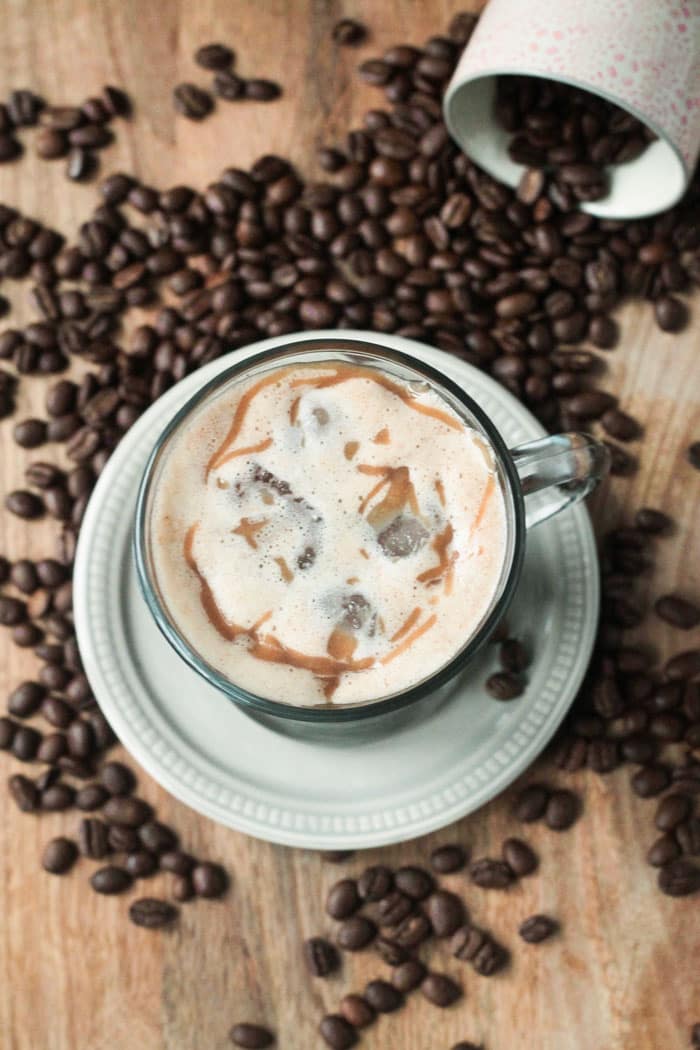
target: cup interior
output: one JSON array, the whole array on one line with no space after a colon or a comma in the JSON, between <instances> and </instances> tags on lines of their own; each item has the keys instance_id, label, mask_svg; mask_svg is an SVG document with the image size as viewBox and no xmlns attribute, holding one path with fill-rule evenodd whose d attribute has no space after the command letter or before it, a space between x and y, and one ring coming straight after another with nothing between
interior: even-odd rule
<instances>
[{"instance_id":1,"label":"cup interior","mask_svg":"<svg viewBox=\"0 0 700 1050\"><path fill-rule=\"evenodd\" d=\"M485 413L459 386L424 363L393 350L347 338L341 332L338 339L311 339L248 359L217 376L182 407L160 437L148 461L138 496L134 540L135 559L141 590L159 628L181 657L218 689L239 704L263 714L304 721L351 721L402 708L432 693L451 679L486 641L502 617L511 598L519 576L524 550L524 521L523 500L517 472L503 440ZM497 476L504 497L507 521L505 555L496 590L479 626L443 666L402 692L354 703L303 707L256 695L238 686L196 652L175 620L159 587L153 556L152 509L160 475L176 435L214 401L242 381L288 365L317 365L340 362L374 368L405 382L427 382L468 425L483 435L494 452Z\"/></svg>"},{"instance_id":2,"label":"cup interior","mask_svg":"<svg viewBox=\"0 0 700 1050\"><path fill-rule=\"evenodd\" d=\"M629 163L609 166L610 192L603 200L582 204L580 209L600 218L630 219L643 217L671 207L683 196L689 176L680 154L659 127L654 126L641 114L630 108L622 99L591 89L589 85L570 79L556 77L551 79L597 94L625 110L650 127L658 137L637 159ZM508 146L511 136L494 118L494 104L498 75L531 75L546 78L544 74L505 69L496 74L481 75L451 84L445 97L444 110L447 125L452 135L470 158L491 175L512 188L516 188L525 170L524 166L511 160L508 154Z\"/></svg>"}]
</instances>

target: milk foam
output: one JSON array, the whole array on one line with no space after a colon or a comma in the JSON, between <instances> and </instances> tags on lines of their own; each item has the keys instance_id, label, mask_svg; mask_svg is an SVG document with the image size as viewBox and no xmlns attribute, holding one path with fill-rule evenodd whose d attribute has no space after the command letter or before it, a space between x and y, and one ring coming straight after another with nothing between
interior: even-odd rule
<instances>
[{"instance_id":1,"label":"milk foam","mask_svg":"<svg viewBox=\"0 0 700 1050\"><path fill-rule=\"evenodd\" d=\"M195 413L171 441L153 497L151 549L156 580L172 619L197 652L231 681L256 694L294 705L343 704L372 700L408 689L443 666L474 632L487 611L498 583L506 550L506 513L490 447L426 384L409 386L371 369L329 364L281 368L230 387Z\"/></svg>"}]
</instances>

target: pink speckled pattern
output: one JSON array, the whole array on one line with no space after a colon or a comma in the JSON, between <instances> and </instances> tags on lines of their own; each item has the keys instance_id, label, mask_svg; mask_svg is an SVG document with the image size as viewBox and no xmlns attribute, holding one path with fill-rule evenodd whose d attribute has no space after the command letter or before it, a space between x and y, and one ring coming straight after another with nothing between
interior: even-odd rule
<instances>
[{"instance_id":1,"label":"pink speckled pattern","mask_svg":"<svg viewBox=\"0 0 700 1050\"><path fill-rule=\"evenodd\" d=\"M572 79L618 100L621 105L631 108L666 135L682 156L688 173L692 172L700 149L700 0L507 0L490 0L456 70L453 83L503 71Z\"/></svg>"}]
</instances>

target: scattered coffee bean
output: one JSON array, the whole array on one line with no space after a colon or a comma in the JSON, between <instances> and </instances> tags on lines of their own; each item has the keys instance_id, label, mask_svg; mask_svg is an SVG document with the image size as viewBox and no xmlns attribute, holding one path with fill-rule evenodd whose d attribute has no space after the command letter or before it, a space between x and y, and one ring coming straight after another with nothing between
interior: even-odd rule
<instances>
[{"instance_id":1,"label":"scattered coffee bean","mask_svg":"<svg viewBox=\"0 0 700 1050\"><path fill-rule=\"evenodd\" d=\"M378 902L378 921L381 926L395 926L413 911L414 906L412 900L397 889L391 891Z\"/></svg>"},{"instance_id":2,"label":"scattered coffee bean","mask_svg":"<svg viewBox=\"0 0 700 1050\"><path fill-rule=\"evenodd\" d=\"M232 50L224 44L218 43L212 43L199 47L194 55L195 62L203 68L209 70L215 70L228 69L232 64L234 60L234 54Z\"/></svg>"},{"instance_id":3,"label":"scattered coffee bean","mask_svg":"<svg viewBox=\"0 0 700 1050\"><path fill-rule=\"evenodd\" d=\"M393 970L392 977L392 982L397 989L406 995L421 983L427 973L425 965L419 960L415 958L411 958L400 964Z\"/></svg>"},{"instance_id":4,"label":"scattered coffee bean","mask_svg":"<svg viewBox=\"0 0 700 1050\"><path fill-rule=\"evenodd\" d=\"M540 784L531 784L522 790L515 799L512 812L514 817L521 822L530 823L538 820L544 816L552 792L545 786Z\"/></svg>"},{"instance_id":5,"label":"scattered coffee bean","mask_svg":"<svg viewBox=\"0 0 700 1050\"><path fill-rule=\"evenodd\" d=\"M508 671L503 671L492 674L486 681L486 689L493 698L502 701L509 701L521 695L524 690L524 684L522 680L518 675Z\"/></svg>"},{"instance_id":6,"label":"scattered coffee bean","mask_svg":"<svg viewBox=\"0 0 700 1050\"><path fill-rule=\"evenodd\" d=\"M96 859L103 859L111 850L108 835L108 826L102 821L95 818L86 818L79 824L78 835L78 843L81 855Z\"/></svg>"},{"instance_id":7,"label":"scattered coffee bean","mask_svg":"<svg viewBox=\"0 0 700 1050\"><path fill-rule=\"evenodd\" d=\"M666 796L658 805L655 817L655 825L661 832L667 832L672 830L689 816L692 804L689 796L678 793Z\"/></svg>"},{"instance_id":8,"label":"scattered coffee bean","mask_svg":"<svg viewBox=\"0 0 700 1050\"><path fill-rule=\"evenodd\" d=\"M574 793L564 789L552 791L545 812L545 822L551 830L560 831L568 829L576 820L580 813L580 801Z\"/></svg>"},{"instance_id":9,"label":"scattered coffee bean","mask_svg":"<svg viewBox=\"0 0 700 1050\"><path fill-rule=\"evenodd\" d=\"M700 817L695 817L685 821L677 826L675 830L675 835L680 847L685 854L696 856L700 855Z\"/></svg>"},{"instance_id":10,"label":"scattered coffee bean","mask_svg":"<svg viewBox=\"0 0 700 1050\"><path fill-rule=\"evenodd\" d=\"M682 859L678 859L670 862L660 868L658 878L658 886L663 893L669 896L684 896L692 894L700 890L700 868L688 861Z\"/></svg>"},{"instance_id":11,"label":"scattered coffee bean","mask_svg":"<svg viewBox=\"0 0 700 1050\"><path fill-rule=\"evenodd\" d=\"M462 901L457 895L446 890L438 890L429 897L425 904L426 913L431 923L434 935L439 938L450 936L466 922L465 909Z\"/></svg>"},{"instance_id":12,"label":"scattered coffee bean","mask_svg":"<svg viewBox=\"0 0 700 1050\"><path fill-rule=\"evenodd\" d=\"M418 901L425 899L432 891L434 887L434 880L430 873L418 867L406 866L397 870L394 878L396 889L410 899Z\"/></svg>"},{"instance_id":13,"label":"scattered coffee bean","mask_svg":"<svg viewBox=\"0 0 700 1050\"><path fill-rule=\"evenodd\" d=\"M336 936L337 945L344 951L359 951L368 945L374 938L376 934L376 925L366 916L355 915L343 921L339 927Z\"/></svg>"},{"instance_id":14,"label":"scattered coffee bean","mask_svg":"<svg viewBox=\"0 0 700 1050\"><path fill-rule=\"evenodd\" d=\"M102 785L111 796L123 796L128 795L135 789L135 778L131 770L120 762L113 761L102 764L99 774L99 778Z\"/></svg>"},{"instance_id":15,"label":"scattered coffee bean","mask_svg":"<svg viewBox=\"0 0 700 1050\"><path fill-rule=\"evenodd\" d=\"M654 609L659 617L674 626L683 630L691 629L700 623L700 608L691 602L677 595L668 595L660 598L655 602Z\"/></svg>"},{"instance_id":16,"label":"scattered coffee bean","mask_svg":"<svg viewBox=\"0 0 700 1050\"><path fill-rule=\"evenodd\" d=\"M213 103L210 94L204 90L191 83L182 83L173 90L173 101L176 111L191 120L202 120L212 111Z\"/></svg>"},{"instance_id":17,"label":"scattered coffee bean","mask_svg":"<svg viewBox=\"0 0 700 1050\"><path fill-rule=\"evenodd\" d=\"M456 982L445 974L431 972L426 975L420 986L421 993L435 1005L441 1008L449 1007L462 996L462 990Z\"/></svg>"},{"instance_id":18,"label":"scattered coffee bean","mask_svg":"<svg viewBox=\"0 0 700 1050\"><path fill-rule=\"evenodd\" d=\"M139 827L150 819L152 811L150 806L145 801L135 797L113 796L105 803L104 810L105 818L108 822L134 829Z\"/></svg>"},{"instance_id":19,"label":"scattered coffee bean","mask_svg":"<svg viewBox=\"0 0 700 1050\"><path fill-rule=\"evenodd\" d=\"M551 937L558 929L558 924L552 919L545 915L538 914L532 916L525 920L521 924L518 931L522 939L528 943L539 943Z\"/></svg>"},{"instance_id":20,"label":"scattered coffee bean","mask_svg":"<svg viewBox=\"0 0 700 1050\"><path fill-rule=\"evenodd\" d=\"M111 895L120 893L128 889L131 884L131 877L125 869L112 865L108 865L95 871L90 879L90 884L95 891L101 894Z\"/></svg>"},{"instance_id":21,"label":"scattered coffee bean","mask_svg":"<svg viewBox=\"0 0 700 1050\"><path fill-rule=\"evenodd\" d=\"M177 918L178 912L176 908L166 901L154 898L142 898L133 902L129 908L129 918L137 926L153 929L158 929L171 924Z\"/></svg>"},{"instance_id":22,"label":"scattered coffee bean","mask_svg":"<svg viewBox=\"0 0 700 1050\"><path fill-rule=\"evenodd\" d=\"M676 838L671 833L666 833L657 838L647 852L647 860L650 865L656 867L661 867L680 856L681 850Z\"/></svg>"},{"instance_id":23,"label":"scattered coffee bean","mask_svg":"<svg viewBox=\"0 0 700 1050\"><path fill-rule=\"evenodd\" d=\"M352 1025L340 1014L327 1014L320 1022L319 1030L322 1037L331 1050L349 1050L357 1041L357 1035Z\"/></svg>"},{"instance_id":24,"label":"scattered coffee bean","mask_svg":"<svg viewBox=\"0 0 700 1050\"><path fill-rule=\"evenodd\" d=\"M522 840L515 838L508 838L503 842L502 849L503 860L518 878L527 876L537 869L539 861L536 855L529 845Z\"/></svg>"},{"instance_id":25,"label":"scattered coffee bean","mask_svg":"<svg viewBox=\"0 0 700 1050\"><path fill-rule=\"evenodd\" d=\"M5 506L8 511L19 518L30 520L38 518L42 516L44 512L44 505L42 500L36 495L26 490L16 490L9 493L5 498Z\"/></svg>"},{"instance_id":26,"label":"scattered coffee bean","mask_svg":"<svg viewBox=\"0 0 700 1050\"><path fill-rule=\"evenodd\" d=\"M364 991L364 997L374 1011L378 1013L391 1013L403 1006L403 995L394 985L380 979L374 979L367 984Z\"/></svg>"},{"instance_id":27,"label":"scattered coffee bean","mask_svg":"<svg viewBox=\"0 0 700 1050\"><path fill-rule=\"evenodd\" d=\"M367 902L376 902L383 898L392 890L394 882L393 874L389 868L381 865L375 865L364 870L357 883L357 889L360 899Z\"/></svg>"},{"instance_id":28,"label":"scattered coffee bean","mask_svg":"<svg viewBox=\"0 0 700 1050\"><path fill-rule=\"evenodd\" d=\"M337 22L333 28L332 33L333 40L338 44L344 46L356 46L363 42L367 35L366 28L360 23L348 17Z\"/></svg>"},{"instance_id":29,"label":"scattered coffee bean","mask_svg":"<svg viewBox=\"0 0 700 1050\"><path fill-rule=\"evenodd\" d=\"M48 842L42 854L42 866L45 871L54 874L64 874L72 868L78 856L78 852L75 843L70 839L63 837L57 837Z\"/></svg>"},{"instance_id":30,"label":"scattered coffee bean","mask_svg":"<svg viewBox=\"0 0 700 1050\"><path fill-rule=\"evenodd\" d=\"M461 870L466 863L467 858L467 854L463 847L457 844L449 844L435 849L431 854L430 861L432 869L439 874L446 874L455 872Z\"/></svg>"},{"instance_id":31,"label":"scattered coffee bean","mask_svg":"<svg viewBox=\"0 0 700 1050\"><path fill-rule=\"evenodd\" d=\"M696 469L700 470L700 441L694 442L687 448L687 458L691 466L692 466Z\"/></svg>"},{"instance_id":32,"label":"scattered coffee bean","mask_svg":"<svg viewBox=\"0 0 700 1050\"><path fill-rule=\"evenodd\" d=\"M11 794L16 804L21 811L26 812L34 812L39 808L40 800L40 794L35 784L28 778L20 774L15 774L9 778L8 785Z\"/></svg>"},{"instance_id":33,"label":"scattered coffee bean","mask_svg":"<svg viewBox=\"0 0 700 1050\"><path fill-rule=\"evenodd\" d=\"M344 996L339 1005L340 1013L347 1022L355 1028L364 1028L371 1024L376 1018L376 1012L366 999L359 995L353 994L349 994Z\"/></svg>"},{"instance_id":34,"label":"scattered coffee bean","mask_svg":"<svg viewBox=\"0 0 700 1050\"><path fill-rule=\"evenodd\" d=\"M388 937L378 936L374 942L374 948L378 955L389 965L394 967L405 961L408 956L408 951L401 945Z\"/></svg>"},{"instance_id":35,"label":"scattered coffee bean","mask_svg":"<svg viewBox=\"0 0 700 1050\"><path fill-rule=\"evenodd\" d=\"M319 937L314 937L304 941L304 957L307 968L312 976L324 977L338 968L340 961L335 947L326 939Z\"/></svg>"},{"instance_id":36,"label":"scattered coffee bean","mask_svg":"<svg viewBox=\"0 0 700 1050\"><path fill-rule=\"evenodd\" d=\"M69 808L74 804L75 796L75 790L70 785L63 783L57 783L42 791L40 803L41 809L48 812L56 812L65 810Z\"/></svg>"},{"instance_id":37,"label":"scattered coffee bean","mask_svg":"<svg viewBox=\"0 0 700 1050\"><path fill-rule=\"evenodd\" d=\"M217 898L223 895L227 888L227 876L221 867L210 862L201 862L196 865L191 874L192 884L197 896L205 898Z\"/></svg>"},{"instance_id":38,"label":"scattered coffee bean","mask_svg":"<svg viewBox=\"0 0 700 1050\"><path fill-rule=\"evenodd\" d=\"M669 771L666 766L659 764L649 764L644 766L633 775L630 781L633 790L640 798L649 798L659 794L668 786L670 779Z\"/></svg>"},{"instance_id":39,"label":"scattered coffee bean","mask_svg":"<svg viewBox=\"0 0 700 1050\"><path fill-rule=\"evenodd\" d=\"M357 884L354 879L342 879L331 887L326 900L326 911L334 919L341 920L350 916L360 907L361 901L358 891Z\"/></svg>"},{"instance_id":40,"label":"scattered coffee bean","mask_svg":"<svg viewBox=\"0 0 700 1050\"><path fill-rule=\"evenodd\" d=\"M234 1045L244 1048L244 1050L263 1050L272 1045L274 1041L274 1037L269 1030L259 1025L247 1023L239 1023L234 1025L230 1032L230 1038Z\"/></svg>"}]
</instances>

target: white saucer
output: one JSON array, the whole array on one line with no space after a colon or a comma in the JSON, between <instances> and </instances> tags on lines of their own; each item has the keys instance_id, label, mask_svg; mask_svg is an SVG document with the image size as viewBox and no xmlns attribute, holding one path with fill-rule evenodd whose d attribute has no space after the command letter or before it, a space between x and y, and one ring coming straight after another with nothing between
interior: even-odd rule
<instances>
[{"instance_id":1,"label":"white saucer","mask_svg":"<svg viewBox=\"0 0 700 1050\"><path fill-rule=\"evenodd\" d=\"M201 368L162 396L126 434L97 483L82 527L75 568L74 605L77 632L86 671L101 707L123 744L157 781L192 808L230 827L273 842L314 849L367 848L415 837L454 821L497 795L533 761L550 739L576 694L590 657L598 612L598 566L591 524L583 506L568 510L530 533L522 580L508 619L512 631L531 644L534 658L525 695L505 705L487 697L482 683L495 665L495 650L490 646L452 687L449 698L429 719L368 743L330 746L281 735L250 719L185 665L161 636L141 596L132 559L131 540L136 493L148 455L165 424L199 387L235 360L308 336L333 337L329 331L261 341ZM428 362L463 386L492 417L509 446L541 436L545 432L525 408L493 380L451 355L401 337L381 334L375 341Z\"/></svg>"}]
</instances>

